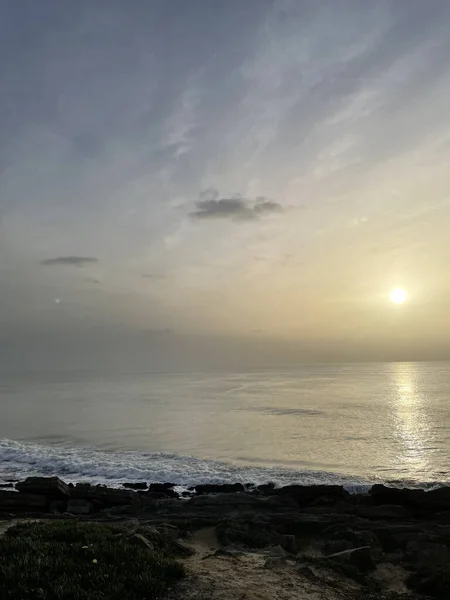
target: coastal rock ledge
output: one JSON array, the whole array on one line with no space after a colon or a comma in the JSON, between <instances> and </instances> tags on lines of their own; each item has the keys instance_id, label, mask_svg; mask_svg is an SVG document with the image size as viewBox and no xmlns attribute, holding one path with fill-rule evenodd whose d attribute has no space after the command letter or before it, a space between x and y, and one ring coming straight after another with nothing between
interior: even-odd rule
<instances>
[{"instance_id":1,"label":"coastal rock ledge","mask_svg":"<svg viewBox=\"0 0 450 600\"><path fill-rule=\"evenodd\" d=\"M295 485L278 488L272 485L256 486L250 484L200 485L180 494L173 483L128 483L119 489L85 483L67 483L56 477L30 477L11 488L0 490L0 518L4 520L32 518L49 519L78 519L134 524L164 531L178 553L186 553L186 560L192 561L191 552L179 544L203 531L214 532L215 543L202 559L201 566L207 561L240 561L243 557L264 556L265 571L272 569L292 569L313 581L334 576L350 582L360 597L377 599L424 598L450 599L450 487L444 487L431 490L401 489L376 484L367 494L350 494L341 486L307 486Z\"/></svg>"}]
</instances>

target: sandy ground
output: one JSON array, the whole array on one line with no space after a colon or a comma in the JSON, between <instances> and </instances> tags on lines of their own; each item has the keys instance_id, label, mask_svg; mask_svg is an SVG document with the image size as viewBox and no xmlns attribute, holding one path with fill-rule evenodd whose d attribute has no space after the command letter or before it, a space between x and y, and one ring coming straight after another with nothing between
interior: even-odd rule
<instances>
[{"instance_id":1,"label":"sandy ground","mask_svg":"<svg viewBox=\"0 0 450 600\"><path fill-rule=\"evenodd\" d=\"M328 574L310 573L305 565L283 556L278 548L257 552L243 552L222 550L216 538L214 529L204 529L194 534L185 544L193 548L197 553L185 561L189 577L174 591L172 598L192 600L336 600L346 598L355 598L359 595L357 585L349 581L343 581Z\"/></svg>"}]
</instances>

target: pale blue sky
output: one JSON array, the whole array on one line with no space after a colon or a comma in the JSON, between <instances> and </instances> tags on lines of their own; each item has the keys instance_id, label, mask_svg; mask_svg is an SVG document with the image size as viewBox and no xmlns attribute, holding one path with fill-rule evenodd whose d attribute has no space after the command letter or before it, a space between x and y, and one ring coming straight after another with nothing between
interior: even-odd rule
<instances>
[{"instance_id":1,"label":"pale blue sky","mask_svg":"<svg viewBox=\"0 0 450 600\"><path fill-rule=\"evenodd\" d=\"M449 356L450 257L450 69L450 4L445 0L326 0L294 0L2 0L0 10L0 332L6 349L13 339L30 348L37 335L43 351L77 339L80 348L112 339L136 340L144 332L171 348L197 348L198 337L206 336L219 355L233 342L248 357L270 343L282 361L300 355L336 359L345 343L345 358L374 357L411 357L411 345L419 357ZM409 302L399 309L388 302L388 291L399 284L410 292Z\"/></svg>"}]
</instances>

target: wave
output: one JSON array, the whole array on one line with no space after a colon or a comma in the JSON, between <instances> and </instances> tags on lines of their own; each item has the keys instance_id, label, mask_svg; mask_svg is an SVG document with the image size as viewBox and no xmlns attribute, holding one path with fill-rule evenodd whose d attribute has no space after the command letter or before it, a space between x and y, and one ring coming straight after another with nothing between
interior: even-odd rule
<instances>
[{"instance_id":1,"label":"wave","mask_svg":"<svg viewBox=\"0 0 450 600\"><path fill-rule=\"evenodd\" d=\"M246 466L173 454L132 451L110 451L89 447L70 447L59 444L51 445L23 442L0 438L0 479L20 480L28 476L45 476L56 475L67 481L78 482L104 483L114 487L120 486L124 481L170 482L183 487L199 484L216 483L252 483L257 485L272 482L279 486L295 484L309 485L322 484L334 484L343 485L349 492L366 492L373 484L382 481L374 477L370 479L323 471L289 469L282 467ZM420 484L416 482L408 482L408 487L429 487L436 484Z\"/></svg>"}]
</instances>

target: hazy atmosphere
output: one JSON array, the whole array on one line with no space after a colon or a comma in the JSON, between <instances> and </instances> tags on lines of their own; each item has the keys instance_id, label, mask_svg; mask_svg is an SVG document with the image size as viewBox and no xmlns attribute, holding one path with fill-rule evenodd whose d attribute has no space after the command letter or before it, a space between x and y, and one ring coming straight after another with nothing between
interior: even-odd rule
<instances>
[{"instance_id":1,"label":"hazy atmosphere","mask_svg":"<svg viewBox=\"0 0 450 600\"><path fill-rule=\"evenodd\" d=\"M449 223L450 215L449 29L450 5L446 0L404 0L312 2L289 0L212 0L46 1L3 0L0 10L0 348L2 363L49 367L127 361L136 368L237 365L290 364L300 360L385 360L442 359L450 357ZM400 296L388 297L393 288L405 289L406 301Z\"/></svg>"}]
</instances>

